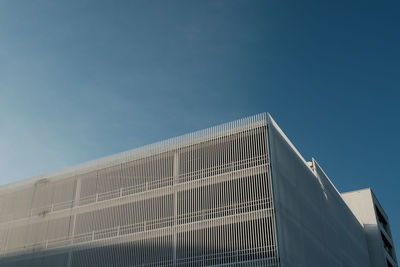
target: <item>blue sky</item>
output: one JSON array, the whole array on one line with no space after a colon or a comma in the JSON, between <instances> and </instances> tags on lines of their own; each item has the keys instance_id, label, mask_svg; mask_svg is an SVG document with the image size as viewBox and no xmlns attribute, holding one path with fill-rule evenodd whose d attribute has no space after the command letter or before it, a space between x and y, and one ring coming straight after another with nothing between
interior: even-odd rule
<instances>
[{"instance_id":1,"label":"blue sky","mask_svg":"<svg viewBox=\"0 0 400 267\"><path fill-rule=\"evenodd\" d=\"M5 184L203 128L264 111L270 112L307 160L314 156L342 192L371 186L390 217L396 248L400 248L399 176L400 54L400 1L283 1L279 0L155 1L26 1L2 0L0 6L0 183Z\"/></svg>"}]
</instances>

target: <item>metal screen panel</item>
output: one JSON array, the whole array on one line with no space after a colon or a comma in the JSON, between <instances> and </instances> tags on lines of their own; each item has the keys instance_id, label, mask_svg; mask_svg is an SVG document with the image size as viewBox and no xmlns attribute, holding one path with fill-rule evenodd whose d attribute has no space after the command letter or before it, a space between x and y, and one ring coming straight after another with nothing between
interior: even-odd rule
<instances>
[{"instance_id":1,"label":"metal screen panel","mask_svg":"<svg viewBox=\"0 0 400 267\"><path fill-rule=\"evenodd\" d=\"M74 266L78 267L99 266L212 266L216 265L247 266L251 264L266 266L280 266L276 242L274 208L270 176L265 113L119 154L7 188L0 189L0 200L5 200L0 205L2 216L0 222L0 266ZM18 194L20 200L13 201Z\"/></svg>"}]
</instances>

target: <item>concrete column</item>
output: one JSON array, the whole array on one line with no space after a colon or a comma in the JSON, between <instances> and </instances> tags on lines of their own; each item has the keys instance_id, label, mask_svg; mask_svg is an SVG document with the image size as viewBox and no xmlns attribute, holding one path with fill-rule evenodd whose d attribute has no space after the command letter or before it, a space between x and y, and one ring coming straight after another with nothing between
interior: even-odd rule
<instances>
[{"instance_id":1,"label":"concrete column","mask_svg":"<svg viewBox=\"0 0 400 267\"><path fill-rule=\"evenodd\" d=\"M79 201L81 189L81 180L82 179L78 178L76 184L76 186L74 198L72 207L75 207L79 205ZM71 218L71 226L69 231L69 235L71 238L72 241L75 233L76 215L75 213L74 213ZM72 261L72 249L68 251L67 267L71 267Z\"/></svg>"},{"instance_id":2,"label":"concrete column","mask_svg":"<svg viewBox=\"0 0 400 267\"><path fill-rule=\"evenodd\" d=\"M73 207L75 207L79 205L79 201L81 188L81 179L78 179L76 184L75 197L74 195ZM71 226L70 229L69 234L71 238L73 238L75 231L76 217L76 213L73 213L72 218Z\"/></svg>"},{"instance_id":3,"label":"concrete column","mask_svg":"<svg viewBox=\"0 0 400 267\"><path fill-rule=\"evenodd\" d=\"M75 194L74 198L73 207L77 206L79 203L80 194L81 190L81 180L79 177L77 180Z\"/></svg>"},{"instance_id":4,"label":"concrete column","mask_svg":"<svg viewBox=\"0 0 400 267\"><path fill-rule=\"evenodd\" d=\"M176 266L177 256L177 215L178 217L177 210L177 193L178 192L174 191L173 203L174 207L173 208L174 218L174 222L173 243L173 266ZM173 188L178 183L179 175L179 152L175 150L174 154L173 165Z\"/></svg>"}]
</instances>

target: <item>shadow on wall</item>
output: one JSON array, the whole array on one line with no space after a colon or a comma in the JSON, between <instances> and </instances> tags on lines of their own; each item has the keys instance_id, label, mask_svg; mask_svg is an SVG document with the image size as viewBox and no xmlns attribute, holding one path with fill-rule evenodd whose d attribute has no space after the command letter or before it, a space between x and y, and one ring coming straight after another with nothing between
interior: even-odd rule
<instances>
[{"instance_id":1,"label":"shadow on wall","mask_svg":"<svg viewBox=\"0 0 400 267\"><path fill-rule=\"evenodd\" d=\"M132 242L122 244L93 247L86 246L77 248L73 251L68 251L65 249L55 249L48 251L42 251L10 256L3 256L0 260L0 267L100 267L104 266L111 267L154 266L173 266L173 246L169 244L151 244L151 240L140 240L136 243ZM262 248L240 251L234 251L227 243L227 248L199 247L190 246L184 247L178 247L176 253L176 266L208 266L221 264L225 264L233 266L248 266L249 262L262 266L276 266L276 254L274 249ZM143 244L137 244L139 242Z\"/></svg>"}]
</instances>

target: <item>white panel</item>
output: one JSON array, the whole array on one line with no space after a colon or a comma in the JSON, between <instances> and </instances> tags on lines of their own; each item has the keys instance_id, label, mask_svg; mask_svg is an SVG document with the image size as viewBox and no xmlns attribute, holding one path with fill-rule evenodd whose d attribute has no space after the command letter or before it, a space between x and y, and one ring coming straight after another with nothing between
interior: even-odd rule
<instances>
[{"instance_id":1,"label":"white panel","mask_svg":"<svg viewBox=\"0 0 400 267\"><path fill-rule=\"evenodd\" d=\"M326 177L320 176L311 169L275 123L271 120L268 130L271 153L272 180L274 189L274 200L276 213L279 254L281 261L281 266L285 267L300 266L343 266L366 267L370 266L363 229L348 209L339 194Z\"/></svg>"}]
</instances>

